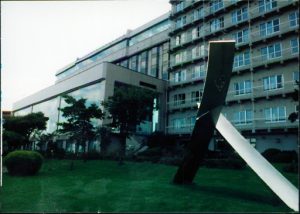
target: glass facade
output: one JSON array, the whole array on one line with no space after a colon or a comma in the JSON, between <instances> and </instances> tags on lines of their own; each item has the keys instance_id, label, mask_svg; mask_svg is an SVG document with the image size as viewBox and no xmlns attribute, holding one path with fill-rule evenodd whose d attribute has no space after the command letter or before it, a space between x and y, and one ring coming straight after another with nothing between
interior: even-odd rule
<instances>
[{"instance_id":1,"label":"glass facade","mask_svg":"<svg viewBox=\"0 0 300 214\"><path fill-rule=\"evenodd\" d=\"M129 40L129 46L131 46L135 44L153 36L156 34L157 34L168 29L170 25L170 24L169 20L166 20L148 29L133 37Z\"/></svg>"},{"instance_id":2,"label":"glass facade","mask_svg":"<svg viewBox=\"0 0 300 214\"><path fill-rule=\"evenodd\" d=\"M23 116L28 114L32 112L32 107L31 106L17 111L15 113L14 111L14 116Z\"/></svg>"},{"instance_id":3,"label":"glass facade","mask_svg":"<svg viewBox=\"0 0 300 214\"><path fill-rule=\"evenodd\" d=\"M45 116L49 118L49 119L47 122L47 127L45 131L49 133L56 131L57 127L58 114L59 100L61 98L57 97L50 100L34 105L33 106L32 112L40 112L44 113Z\"/></svg>"},{"instance_id":4,"label":"glass facade","mask_svg":"<svg viewBox=\"0 0 300 214\"><path fill-rule=\"evenodd\" d=\"M100 82L89 86L84 87L69 93L67 94L77 99L83 98L87 100L86 103L86 105L87 107L94 103L98 106L100 107L101 103L102 102L104 98L104 94L105 84L104 82ZM62 98L61 101L60 108L64 108L67 104L66 103ZM66 121L60 112L59 117L59 122L63 122ZM101 121L97 120L93 120L95 121L92 121L95 126L99 125Z\"/></svg>"}]
</instances>

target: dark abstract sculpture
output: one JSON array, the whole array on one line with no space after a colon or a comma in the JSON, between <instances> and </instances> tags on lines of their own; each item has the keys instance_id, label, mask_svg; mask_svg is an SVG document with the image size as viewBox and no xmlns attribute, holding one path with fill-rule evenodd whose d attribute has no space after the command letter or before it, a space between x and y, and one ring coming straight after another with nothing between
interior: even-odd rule
<instances>
[{"instance_id":1,"label":"dark abstract sculpture","mask_svg":"<svg viewBox=\"0 0 300 214\"><path fill-rule=\"evenodd\" d=\"M229 85L232 70L235 46L235 41L230 40L228 41L221 41L209 42L209 53L207 73L201 105L198 110L196 122L190 141L187 147L186 153L182 164L176 174L173 181L178 184L188 183L192 182L201 162L202 162L205 154L208 148L208 145L213 135L215 128L212 118L212 113L215 115L219 115L225 100Z\"/></svg>"},{"instance_id":2,"label":"dark abstract sculpture","mask_svg":"<svg viewBox=\"0 0 300 214\"><path fill-rule=\"evenodd\" d=\"M221 113L222 106L225 101L226 96L230 80L230 75L232 71L232 67L234 54L234 41L216 41L209 43L209 56L206 81L204 88L204 92L201 103L199 107L195 126L182 163L174 177L173 182L177 184L187 184L192 183L195 176L207 150L215 128L216 128L225 139L246 162L259 177L270 187L273 192L279 196L283 202L295 211L299 211L299 190L292 184L257 151L251 146L248 142Z\"/></svg>"}]
</instances>

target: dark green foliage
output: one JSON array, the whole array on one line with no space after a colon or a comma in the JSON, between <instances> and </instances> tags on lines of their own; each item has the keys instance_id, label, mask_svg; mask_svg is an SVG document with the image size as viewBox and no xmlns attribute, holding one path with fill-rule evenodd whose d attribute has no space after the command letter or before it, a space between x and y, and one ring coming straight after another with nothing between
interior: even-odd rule
<instances>
[{"instance_id":1,"label":"dark green foliage","mask_svg":"<svg viewBox=\"0 0 300 214\"><path fill-rule=\"evenodd\" d=\"M42 130L46 129L46 122L47 122L49 118L44 116L45 115L41 112L36 112L38 113L33 113L23 116L18 116L10 117L6 118L5 122L3 125L4 131L3 136L3 140L7 142L8 146L8 150L11 151L21 147L22 145L24 146L28 145L30 141L30 137L34 130Z\"/></svg>"},{"instance_id":2,"label":"dark green foliage","mask_svg":"<svg viewBox=\"0 0 300 214\"><path fill-rule=\"evenodd\" d=\"M151 134L148 139L147 144L150 148L156 147L160 147L168 149L172 149L172 148L176 147L176 138L174 136L168 135L163 134L165 133L159 132L155 132Z\"/></svg>"},{"instance_id":3,"label":"dark green foliage","mask_svg":"<svg viewBox=\"0 0 300 214\"><path fill-rule=\"evenodd\" d=\"M102 155L106 155L107 149L109 145L111 142L111 132L110 128L106 127L100 127L97 132L97 133L100 138L100 143L101 141L100 147L101 153Z\"/></svg>"},{"instance_id":4,"label":"dark green foliage","mask_svg":"<svg viewBox=\"0 0 300 214\"><path fill-rule=\"evenodd\" d=\"M4 160L4 164L7 168L8 171L10 175L24 176L29 175L34 175L39 171L41 167L43 162L43 158L41 154L37 152L33 151L13 151L5 156Z\"/></svg>"},{"instance_id":5,"label":"dark green foliage","mask_svg":"<svg viewBox=\"0 0 300 214\"><path fill-rule=\"evenodd\" d=\"M70 138L72 140L76 141L76 154L78 151L79 145L83 146L85 153L86 143L96 137L96 127L92 123L91 119L103 119L104 115L102 111L96 104L92 104L87 107L86 104L86 99L82 98L78 100L68 95L63 95L63 97L68 106L58 109L62 112L62 116L66 118L67 121L62 123L57 123L60 128L58 131L60 133L67 134Z\"/></svg>"},{"instance_id":6,"label":"dark green foliage","mask_svg":"<svg viewBox=\"0 0 300 214\"><path fill-rule=\"evenodd\" d=\"M292 123L296 121L299 117L299 116L298 112L294 112L290 114L288 118L288 121L289 119Z\"/></svg>"},{"instance_id":7,"label":"dark green foliage","mask_svg":"<svg viewBox=\"0 0 300 214\"><path fill-rule=\"evenodd\" d=\"M120 86L115 88L114 95L108 98L108 100L103 103L104 108L110 113L112 121L111 126L119 129L120 131L121 144L120 153L120 162L121 164L125 154L126 142L126 138L136 131L136 126L146 120L147 118L152 116L153 109L158 107L154 105L154 98L156 97L156 93L152 91L141 88L130 86Z\"/></svg>"},{"instance_id":8,"label":"dark green foliage","mask_svg":"<svg viewBox=\"0 0 300 214\"><path fill-rule=\"evenodd\" d=\"M268 161L276 163L290 163L294 161L297 162L298 160L298 156L296 152L294 151L281 151L277 149L269 149L265 151L262 154Z\"/></svg>"}]
</instances>

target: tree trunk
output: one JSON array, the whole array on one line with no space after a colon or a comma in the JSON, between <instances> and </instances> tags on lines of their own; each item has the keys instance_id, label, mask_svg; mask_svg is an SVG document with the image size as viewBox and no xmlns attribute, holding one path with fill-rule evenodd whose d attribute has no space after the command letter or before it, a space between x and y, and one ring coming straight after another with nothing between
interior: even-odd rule
<instances>
[{"instance_id":1,"label":"tree trunk","mask_svg":"<svg viewBox=\"0 0 300 214\"><path fill-rule=\"evenodd\" d=\"M126 135L127 137L126 133L125 133L122 131L120 131L120 138L121 136L120 142L119 157L119 165L123 165L124 164L124 160L126 151Z\"/></svg>"}]
</instances>

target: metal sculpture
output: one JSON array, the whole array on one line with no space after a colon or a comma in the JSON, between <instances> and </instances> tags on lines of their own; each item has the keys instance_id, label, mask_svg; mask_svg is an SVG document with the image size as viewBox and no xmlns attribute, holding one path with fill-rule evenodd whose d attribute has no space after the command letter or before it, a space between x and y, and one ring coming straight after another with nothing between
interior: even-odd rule
<instances>
[{"instance_id":1,"label":"metal sculpture","mask_svg":"<svg viewBox=\"0 0 300 214\"><path fill-rule=\"evenodd\" d=\"M198 110L196 121L189 144L187 146L183 161L174 177L173 182L177 184L185 184L192 183L195 176L207 150L210 141L216 128L227 141L255 172L272 190L276 194L293 210L299 211L299 191L258 152L251 146L248 142L222 114L220 113L226 97L230 81L234 56L235 44L235 40L228 40L226 41L213 41L209 42L209 53L207 73L202 100Z\"/></svg>"}]
</instances>

